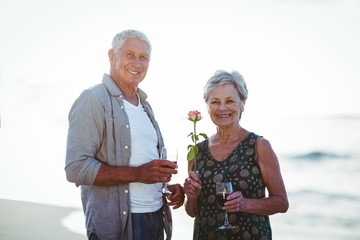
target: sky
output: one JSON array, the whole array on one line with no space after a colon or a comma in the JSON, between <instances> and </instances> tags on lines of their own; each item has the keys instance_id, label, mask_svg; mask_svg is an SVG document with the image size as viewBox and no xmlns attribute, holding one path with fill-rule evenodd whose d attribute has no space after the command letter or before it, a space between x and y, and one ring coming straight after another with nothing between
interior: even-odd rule
<instances>
[{"instance_id":1,"label":"sky","mask_svg":"<svg viewBox=\"0 0 360 240\"><path fill-rule=\"evenodd\" d=\"M283 118L326 117L360 117L360 97L358 93L360 81L360 2L356 0L187 0L180 1L158 0L107 0L103 1L87 0L0 0L0 104L2 144L0 151L7 153L8 161L16 162L14 153L21 154L22 157L40 155L36 162L47 166L52 156L57 160L55 166L59 169L63 169L67 119L67 115L72 104L82 90L100 82L103 74L109 71L107 52L114 34L126 29L136 29L144 32L151 41L153 49L148 73L140 87L148 93L149 98L166 139L184 137L185 141L192 125L185 119L189 110L199 110L206 116L206 108L202 98L203 86L217 69L236 70L243 75L248 85L249 95L242 121L251 128L255 126L264 131L270 127L267 123L281 123ZM214 128L208 118L199 123L207 131ZM11 174L17 168L10 164L2 174ZM26 166L32 169L37 169L29 162ZM44 145L47 149L45 157L43 151ZM17 153L19 144L23 148Z\"/></svg>"},{"instance_id":2,"label":"sky","mask_svg":"<svg viewBox=\"0 0 360 240\"><path fill-rule=\"evenodd\" d=\"M101 81L102 74L109 69L107 54L112 38L119 31L132 28L140 30L147 34L153 46L152 60L147 77L141 85L149 94L156 107L163 108L165 100L177 107L186 109L200 103L202 108L202 88L208 78L218 69L239 71L248 83L249 91L249 111L255 115L263 114L280 115L359 114L360 97L357 93L360 77L360 3L355 0L277 0L241 1L236 0L218 1L214 0L184 1L134 1L120 0L96 1L0 0L1 51L0 62L1 105L4 122L6 117L7 105L19 89L15 86L25 83L36 85L44 91L48 87L53 89L60 88L58 95L62 96L56 104L70 104L83 88L93 85Z\"/></svg>"}]
</instances>

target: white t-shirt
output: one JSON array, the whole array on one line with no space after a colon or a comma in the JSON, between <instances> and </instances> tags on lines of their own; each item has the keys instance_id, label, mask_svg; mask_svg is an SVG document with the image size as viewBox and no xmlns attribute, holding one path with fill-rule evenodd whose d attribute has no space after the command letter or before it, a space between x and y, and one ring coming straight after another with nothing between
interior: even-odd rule
<instances>
[{"instance_id":1,"label":"white t-shirt","mask_svg":"<svg viewBox=\"0 0 360 240\"><path fill-rule=\"evenodd\" d=\"M141 103L136 106L124 100L125 109L129 119L131 134L131 149L130 166L136 167L155 159L159 159L157 147L158 141L156 133L150 120ZM137 183L129 183L131 210L132 213L141 213L154 212L158 210L162 207L163 203L162 195L161 191L162 183L150 184Z\"/></svg>"}]
</instances>

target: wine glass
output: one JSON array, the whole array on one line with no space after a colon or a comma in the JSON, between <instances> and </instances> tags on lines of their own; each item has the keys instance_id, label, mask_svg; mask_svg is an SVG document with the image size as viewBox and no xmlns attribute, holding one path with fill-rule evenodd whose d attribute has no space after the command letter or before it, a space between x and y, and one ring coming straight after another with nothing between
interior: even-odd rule
<instances>
[{"instance_id":1,"label":"wine glass","mask_svg":"<svg viewBox=\"0 0 360 240\"><path fill-rule=\"evenodd\" d=\"M216 195L217 201L221 207L223 207L227 197L233 192L232 185L232 183L230 182L219 182L221 183L216 183ZM231 225L228 220L228 214L226 210L225 213L225 217L224 224L218 228L222 230L227 229L231 229L235 227Z\"/></svg>"},{"instance_id":2,"label":"wine glass","mask_svg":"<svg viewBox=\"0 0 360 240\"><path fill-rule=\"evenodd\" d=\"M160 159L168 159L168 156L170 156L170 160L177 164L178 158L178 148L174 149L175 152L170 151L165 147L164 146L161 150ZM164 194L169 194L173 193L167 188L167 183L164 183L162 188L161 191Z\"/></svg>"}]
</instances>

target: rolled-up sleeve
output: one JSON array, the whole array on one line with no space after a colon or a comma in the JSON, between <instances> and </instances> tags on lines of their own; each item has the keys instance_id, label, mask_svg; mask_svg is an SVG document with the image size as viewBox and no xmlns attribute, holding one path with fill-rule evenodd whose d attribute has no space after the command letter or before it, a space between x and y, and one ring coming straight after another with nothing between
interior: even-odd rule
<instances>
[{"instance_id":1,"label":"rolled-up sleeve","mask_svg":"<svg viewBox=\"0 0 360 240\"><path fill-rule=\"evenodd\" d=\"M94 182L100 167L101 163L96 157L97 154L100 148L104 137L105 123L105 117L106 119L104 108L96 95L89 90L85 90L74 103L70 111L68 121L69 119L69 124L67 140L65 171L67 180L76 184L76 186L83 185L92 185Z\"/></svg>"}]
</instances>

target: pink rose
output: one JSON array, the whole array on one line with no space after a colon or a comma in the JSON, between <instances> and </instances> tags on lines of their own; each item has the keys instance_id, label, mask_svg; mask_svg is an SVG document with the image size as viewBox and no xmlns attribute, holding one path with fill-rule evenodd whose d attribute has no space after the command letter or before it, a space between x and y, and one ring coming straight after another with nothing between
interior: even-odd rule
<instances>
[{"instance_id":1,"label":"pink rose","mask_svg":"<svg viewBox=\"0 0 360 240\"><path fill-rule=\"evenodd\" d=\"M188 119L191 121L195 122L201 120L202 118L201 113L199 111L195 110L191 111L189 111L188 115Z\"/></svg>"},{"instance_id":2,"label":"pink rose","mask_svg":"<svg viewBox=\"0 0 360 240\"><path fill-rule=\"evenodd\" d=\"M191 137L192 142L193 143L188 145L188 152L187 157L188 161L193 160L195 159L194 165L196 170L196 157L196 156L198 152L198 147L195 145L198 143L199 139L199 137L204 137L202 138L206 139L208 138L206 134L205 133L201 133L197 134L196 131L196 123L202 119L201 113L199 111L195 110L192 111L189 111L188 116L188 120L192 121L193 123L193 132L192 132L187 136L190 137Z\"/></svg>"}]
</instances>

